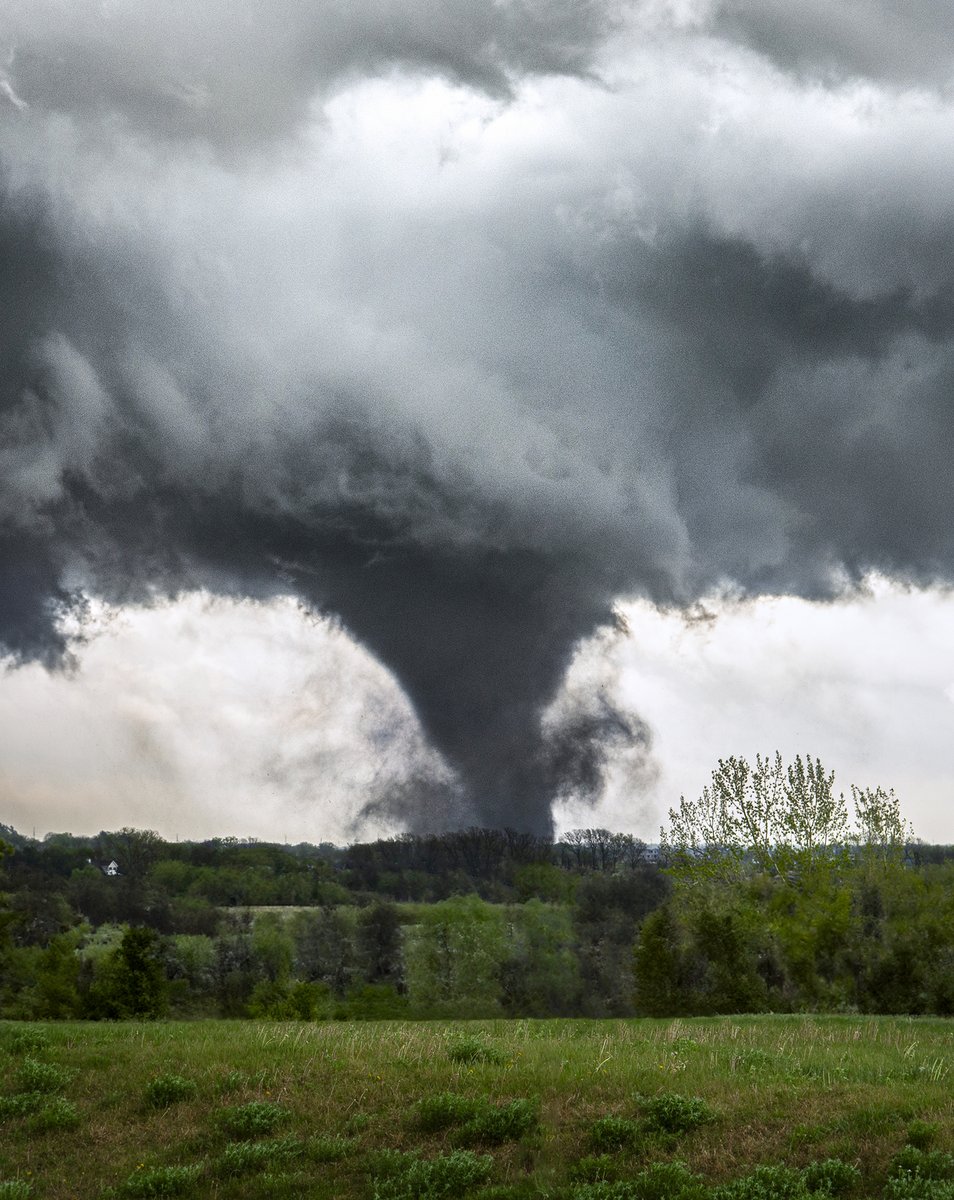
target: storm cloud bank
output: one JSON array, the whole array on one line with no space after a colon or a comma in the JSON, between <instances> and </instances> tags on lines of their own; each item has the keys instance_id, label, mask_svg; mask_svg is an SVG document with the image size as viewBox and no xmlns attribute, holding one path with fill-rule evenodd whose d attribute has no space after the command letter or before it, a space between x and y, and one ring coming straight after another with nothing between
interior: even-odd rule
<instances>
[{"instance_id":1,"label":"storm cloud bank","mask_svg":"<svg viewBox=\"0 0 954 1200\"><path fill-rule=\"evenodd\" d=\"M120 603L197 588L255 597L292 593L342 624L393 672L456 781L423 779L385 802L407 825L477 823L547 830L554 797L595 790L609 745L649 750L649 730L599 698L542 726L577 645L611 620L621 596L683 606L725 582L745 592L833 596L872 569L919 583L953 578L954 311L949 60L916 73L916 47L932 33L929 7L899 19L876 3L857 6L856 27L804 6L795 17L773 4L299 3L204 5L0 0L0 529L0 638L12 656L60 662L66 648L59 615L88 595ZM893 55L873 52L864 21L903 22ZM811 44L831 52L808 63Z\"/></svg>"}]
</instances>

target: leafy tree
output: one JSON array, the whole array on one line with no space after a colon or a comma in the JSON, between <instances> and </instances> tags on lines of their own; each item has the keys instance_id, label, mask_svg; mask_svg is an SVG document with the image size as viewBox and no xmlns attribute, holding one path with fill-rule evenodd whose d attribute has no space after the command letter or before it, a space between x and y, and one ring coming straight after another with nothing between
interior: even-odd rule
<instances>
[{"instance_id":1,"label":"leafy tree","mask_svg":"<svg viewBox=\"0 0 954 1200\"><path fill-rule=\"evenodd\" d=\"M131 926L124 931L119 947L110 953L99 966L87 998L88 1015L94 1018L126 1019L132 1017L154 1018L163 1015L167 1008L168 988L162 958L160 937L149 927Z\"/></svg>"},{"instance_id":2,"label":"leafy tree","mask_svg":"<svg viewBox=\"0 0 954 1200\"><path fill-rule=\"evenodd\" d=\"M682 796L679 808L669 810L670 829L660 831L663 853L677 872L686 880L709 878L738 879L752 869L790 880L806 878L820 868L846 862L850 833L845 796L834 793L834 774L826 771L819 760L799 756L786 767L778 753L771 759L757 755L754 770L744 758L721 759L698 800L689 802Z\"/></svg>"}]
</instances>

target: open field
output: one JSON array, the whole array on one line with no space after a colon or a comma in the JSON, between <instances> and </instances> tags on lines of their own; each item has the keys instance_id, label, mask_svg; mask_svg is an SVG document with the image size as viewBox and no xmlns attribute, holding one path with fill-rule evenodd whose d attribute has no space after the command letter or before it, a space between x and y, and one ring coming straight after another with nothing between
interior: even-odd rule
<instances>
[{"instance_id":1,"label":"open field","mask_svg":"<svg viewBox=\"0 0 954 1200\"><path fill-rule=\"evenodd\" d=\"M934 1174L944 1176L954 1144L954 1022L931 1019L775 1016L679 1020L320 1023L194 1022L0 1025L0 1197L77 1198L108 1194L402 1199L416 1196L557 1197L702 1196L638 1174L654 1163L681 1159L711 1187L745 1176L762 1163L798 1168L835 1157L861 1172L839 1185L849 1197L954 1196L954 1184L920 1179L920 1192L887 1183L892 1159L909 1141L933 1154ZM453 1154L445 1173L384 1151L418 1152L424 1160ZM701 1099L706 1105L652 1103L668 1094ZM753 1186L737 1198L783 1195ZM627 1189L599 1180L643 1180Z\"/></svg>"}]
</instances>

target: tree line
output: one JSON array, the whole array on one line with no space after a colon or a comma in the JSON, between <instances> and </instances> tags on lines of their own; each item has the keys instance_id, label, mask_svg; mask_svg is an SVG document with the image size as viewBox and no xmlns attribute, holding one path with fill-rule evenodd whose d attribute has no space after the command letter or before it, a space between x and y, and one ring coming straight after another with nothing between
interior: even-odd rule
<instances>
[{"instance_id":1,"label":"tree line","mask_svg":"<svg viewBox=\"0 0 954 1200\"><path fill-rule=\"evenodd\" d=\"M727 1012L825 1010L951 1014L954 1008L954 849L916 843L892 792L852 789L849 804L819 760L776 757L721 760L701 796L671 810L658 856L633 837L600 829L576 830L555 842L512 831L475 829L437 835L408 835L345 847L327 844L287 846L228 838L171 844L150 831L124 829L87 838L55 833L38 842L0 825L0 1016L35 1018L220 1015L300 1019L407 1017L688 1015ZM119 875L103 873L115 861Z\"/></svg>"}]
</instances>

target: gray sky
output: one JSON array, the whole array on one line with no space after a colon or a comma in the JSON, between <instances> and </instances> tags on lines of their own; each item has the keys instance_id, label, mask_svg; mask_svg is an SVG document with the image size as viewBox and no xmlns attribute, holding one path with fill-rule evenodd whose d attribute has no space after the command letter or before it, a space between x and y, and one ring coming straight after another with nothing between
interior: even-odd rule
<instances>
[{"instance_id":1,"label":"gray sky","mask_svg":"<svg viewBox=\"0 0 954 1200\"><path fill-rule=\"evenodd\" d=\"M538 829L599 819L652 837L662 808L701 784L718 755L778 748L823 754L844 781L898 786L923 835L947 841L951 540L954 323L950 19L939 4L784 5L773 1L293 3L0 0L0 633L12 666L0 682L2 820L45 827L149 824L183 836L260 822L296 838L486 822ZM702 600L719 620L685 623Z\"/></svg>"}]
</instances>

